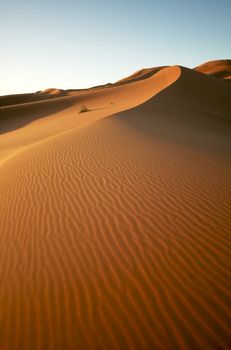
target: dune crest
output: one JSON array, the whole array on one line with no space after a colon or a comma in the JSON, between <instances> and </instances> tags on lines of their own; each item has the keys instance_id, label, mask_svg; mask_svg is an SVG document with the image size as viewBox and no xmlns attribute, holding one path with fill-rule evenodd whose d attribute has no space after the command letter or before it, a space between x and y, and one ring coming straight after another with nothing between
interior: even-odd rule
<instances>
[{"instance_id":1,"label":"dune crest","mask_svg":"<svg viewBox=\"0 0 231 350\"><path fill-rule=\"evenodd\" d=\"M231 79L231 60L227 60L220 60L210 61L198 66L194 68L195 70L202 73L211 75L217 78L222 78L228 80L226 81L230 81Z\"/></svg>"},{"instance_id":2,"label":"dune crest","mask_svg":"<svg viewBox=\"0 0 231 350\"><path fill-rule=\"evenodd\" d=\"M125 78L121 79L114 84L124 84L132 82L139 80L145 79L152 76L153 75L162 69L167 68L166 66L160 66L162 67L148 68L144 68L140 70Z\"/></svg>"},{"instance_id":3,"label":"dune crest","mask_svg":"<svg viewBox=\"0 0 231 350\"><path fill-rule=\"evenodd\" d=\"M72 129L78 128L100 118L114 114L134 107L145 102L147 100L176 81L180 75L181 71L178 66L172 66L164 69L147 79L133 82L129 85L129 89L125 86L115 86L109 89L105 88L91 91L73 92L69 96L65 96L61 98L48 99L43 101L30 102L17 105L2 107L0 116L1 120L1 133L3 133L0 140L0 162L4 157L8 157L14 152L50 137ZM82 115L79 114L82 105L88 106L89 113ZM9 137L8 133L12 131L14 134ZM23 130L21 128L26 126Z\"/></svg>"}]
</instances>

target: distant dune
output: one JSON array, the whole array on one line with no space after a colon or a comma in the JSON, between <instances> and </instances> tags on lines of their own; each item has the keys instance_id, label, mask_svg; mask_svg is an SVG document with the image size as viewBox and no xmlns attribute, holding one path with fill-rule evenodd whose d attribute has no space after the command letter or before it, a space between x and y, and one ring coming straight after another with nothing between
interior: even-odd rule
<instances>
[{"instance_id":1,"label":"distant dune","mask_svg":"<svg viewBox=\"0 0 231 350\"><path fill-rule=\"evenodd\" d=\"M195 68L195 70L202 73L211 75L215 77L220 78L227 79L227 81L231 81L231 60L217 60L215 61L211 61L203 64Z\"/></svg>"},{"instance_id":2,"label":"distant dune","mask_svg":"<svg viewBox=\"0 0 231 350\"><path fill-rule=\"evenodd\" d=\"M145 79L151 76L159 71L164 68L166 68L166 66L160 66L162 67L148 68L142 69L136 72L130 76L127 77L122 79L115 83L116 84L124 84L129 83L140 80Z\"/></svg>"},{"instance_id":3,"label":"distant dune","mask_svg":"<svg viewBox=\"0 0 231 350\"><path fill-rule=\"evenodd\" d=\"M50 89L47 89L43 91L37 92L41 95L52 95L61 96L65 94L65 90L53 88L48 88Z\"/></svg>"},{"instance_id":4,"label":"distant dune","mask_svg":"<svg viewBox=\"0 0 231 350\"><path fill-rule=\"evenodd\" d=\"M176 66L144 69L114 84L81 90L49 89L35 94L1 97L2 105L0 112L1 131L0 138L0 274L1 278L0 299L0 323L1 327L0 348L9 350L84 349L230 349L231 345L231 286L230 282L231 252L230 232L231 217L231 86L225 80L229 78L229 59L207 63L193 69Z\"/></svg>"}]
</instances>

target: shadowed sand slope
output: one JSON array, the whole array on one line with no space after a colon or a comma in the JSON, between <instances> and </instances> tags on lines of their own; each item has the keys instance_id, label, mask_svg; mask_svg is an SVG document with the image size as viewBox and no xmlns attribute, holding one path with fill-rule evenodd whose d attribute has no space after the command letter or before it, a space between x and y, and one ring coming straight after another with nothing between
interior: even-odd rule
<instances>
[{"instance_id":1,"label":"shadowed sand slope","mask_svg":"<svg viewBox=\"0 0 231 350\"><path fill-rule=\"evenodd\" d=\"M72 101L69 97L64 99L47 99L44 101L33 101L7 106L2 107L0 111L0 119L1 125L0 134L6 133L22 127L31 122L39 119L46 116L54 114L66 108L71 106Z\"/></svg>"},{"instance_id":2,"label":"shadowed sand slope","mask_svg":"<svg viewBox=\"0 0 231 350\"><path fill-rule=\"evenodd\" d=\"M158 137L173 141L182 145L190 141L193 146L198 148L202 147L212 151L214 147L220 147L223 153L230 153L230 149L231 105L231 86L222 81L182 67L180 78L166 89L161 91L158 95L146 102L146 103L128 111L120 114L120 118L138 131L150 136Z\"/></svg>"},{"instance_id":3,"label":"shadowed sand slope","mask_svg":"<svg viewBox=\"0 0 231 350\"><path fill-rule=\"evenodd\" d=\"M1 248L0 263L1 286L0 291L0 348L9 350L56 349L229 349L231 345L230 329L231 317L230 307L231 297L230 285L231 163L229 84L184 68L169 67L146 79L120 86L93 92L80 98L74 97L71 106L61 111L9 133L0 136L9 153L7 138L14 136L19 143L24 134L28 142L21 147L15 142L14 149L0 165L0 244ZM35 136L36 142L28 136L29 132L43 132L48 126L54 131L44 137ZM83 101L87 102L90 112L75 115Z\"/></svg>"},{"instance_id":4,"label":"shadowed sand slope","mask_svg":"<svg viewBox=\"0 0 231 350\"><path fill-rule=\"evenodd\" d=\"M27 94L20 94L10 95L0 96L0 107L8 106L12 105L16 105L18 104L31 102L44 100L53 97L50 95L45 95L37 93L29 93Z\"/></svg>"}]
</instances>

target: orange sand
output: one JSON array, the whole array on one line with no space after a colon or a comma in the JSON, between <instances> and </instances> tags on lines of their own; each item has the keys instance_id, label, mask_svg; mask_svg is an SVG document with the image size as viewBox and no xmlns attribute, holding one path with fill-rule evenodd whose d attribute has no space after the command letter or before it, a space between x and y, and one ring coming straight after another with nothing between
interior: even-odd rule
<instances>
[{"instance_id":1,"label":"orange sand","mask_svg":"<svg viewBox=\"0 0 231 350\"><path fill-rule=\"evenodd\" d=\"M0 350L80 349L229 349L231 345L230 233L231 229L231 85L220 79L178 66L144 70L114 84L87 90L64 90L52 89L22 97L12 95L1 109L0 162L0 275L1 279L0 298ZM81 106L87 106L88 112L79 113Z\"/></svg>"},{"instance_id":2,"label":"orange sand","mask_svg":"<svg viewBox=\"0 0 231 350\"><path fill-rule=\"evenodd\" d=\"M220 78L227 79L228 83L229 82L231 81L231 60L215 60L217 61L213 61L207 62L195 68L196 71L203 73L208 74L215 77Z\"/></svg>"}]
</instances>

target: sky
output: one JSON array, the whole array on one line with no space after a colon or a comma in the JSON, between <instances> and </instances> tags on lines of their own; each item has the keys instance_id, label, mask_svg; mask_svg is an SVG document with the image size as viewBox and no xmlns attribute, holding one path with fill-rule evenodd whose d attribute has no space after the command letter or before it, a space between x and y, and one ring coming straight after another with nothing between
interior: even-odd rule
<instances>
[{"instance_id":1,"label":"sky","mask_svg":"<svg viewBox=\"0 0 231 350\"><path fill-rule=\"evenodd\" d=\"M178 64L191 68L210 60L226 58L231 58L231 0L157 0L61 0L0 0L0 95L19 93L33 92L50 88L84 88L116 81L142 68Z\"/></svg>"}]
</instances>

